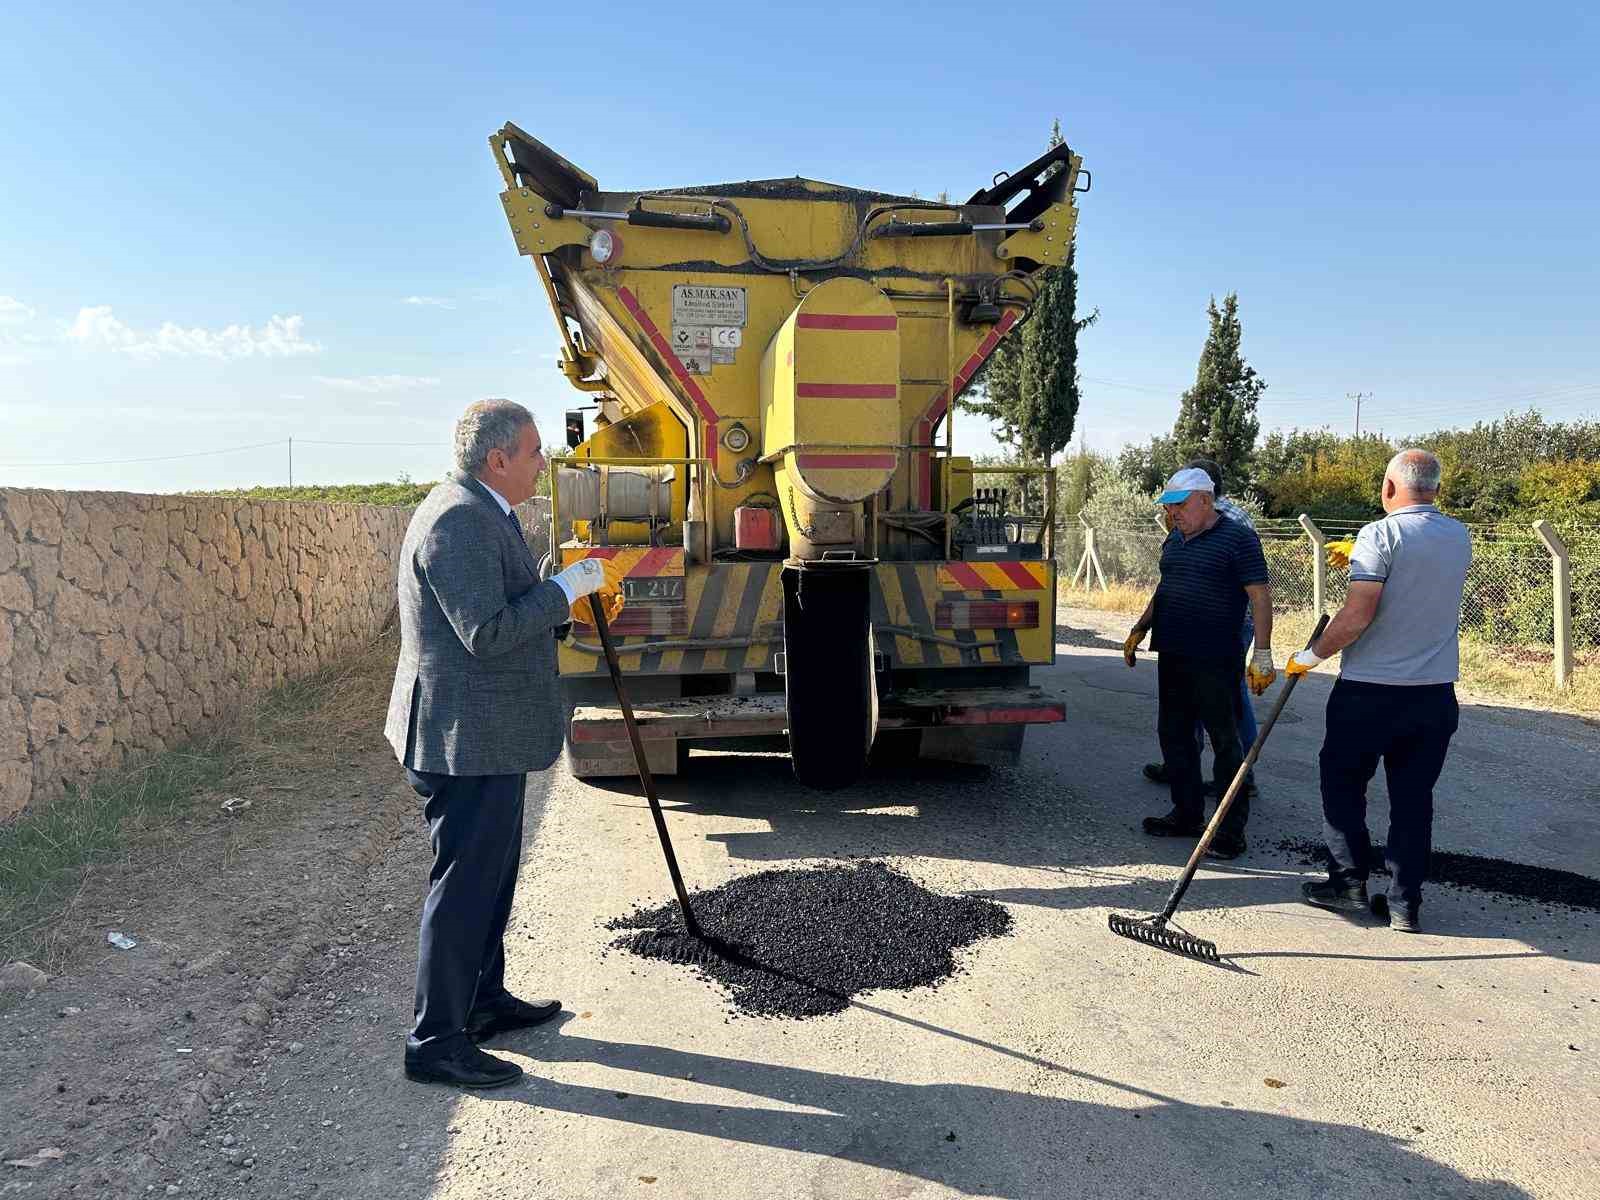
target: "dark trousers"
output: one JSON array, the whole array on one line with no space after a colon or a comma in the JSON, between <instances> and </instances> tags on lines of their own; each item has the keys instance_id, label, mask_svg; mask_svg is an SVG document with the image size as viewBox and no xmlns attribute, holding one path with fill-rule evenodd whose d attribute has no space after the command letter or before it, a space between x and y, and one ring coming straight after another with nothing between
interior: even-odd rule
<instances>
[{"instance_id":1,"label":"dark trousers","mask_svg":"<svg viewBox=\"0 0 1600 1200\"><path fill-rule=\"evenodd\" d=\"M1460 716L1453 685L1398 686L1339 680L1332 690L1326 712L1326 739L1320 755L1320 781L1331 878L1344 884L1367 881L1373 852L1366 823L1367 787L1382 759L1390 797L1390 823L1384 858L1393 876L1388 894L1391 906L1419 904L1431 846L1433 792Z\"/></svg>"},{"instance_id":2,"label":"dark trousers","mask_svg":"<svg viewBox=\"0 0 1600 1200\"><path fill-rule=\"evenodd\" d=\"M1234 777L1242 762L1236 719L1243 659L1202 659L1162 652L1158 657L1158 734L1169 775L1173 806L1180 820L1197 825L1203 823L1203 789L1200 748L1195 741L1195 724L1205 727L1215 754L1215 778L1226 786ZM1248 793L1239 793L1220 832L1229 836L1242 835L1249 816Z\"/></svg>"},{"instance_id":3,"label":"dark trousers","mask_svg":"<svg viewBox=\"0 0 1600 1200\"><path fill-rule=\"evenodd\" d=\"M424 800L434 858L420 924L414 1024L407 1046L415 1051L463 1034L473 1008L484 1007L505 996L503 937L512 906L521 852L525 775L455 776L416 772L406 768L407 781Z\"/></svg>"}]
</instances>

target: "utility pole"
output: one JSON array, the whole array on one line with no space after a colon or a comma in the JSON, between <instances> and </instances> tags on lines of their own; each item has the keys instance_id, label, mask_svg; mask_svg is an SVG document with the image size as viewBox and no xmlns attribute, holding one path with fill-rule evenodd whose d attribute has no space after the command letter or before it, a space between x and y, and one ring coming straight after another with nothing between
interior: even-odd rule
<instances>
[{"instance_id":1,"label":"utility pole","mask_svg":"<svg viewBox=\"0 0 1600 1200\"><path fill-rule=\"evenodd\" d=\"M1355 404L1355 437L1359 440L1360 432L1360 411L1362 400L1370 397L1371 393L1355 392L1357 393L1347 393L1347 399L1352 399Z\"/></svg>"},{"instance_id":2,"label":"utility pole","mask_svg":"<svg viewBox=\"0 0 1600 1200\"><path fill-rule=\"evenodd\" d=\"M288 439L288 483L289 487L293 488L293 439L291 435Z\"/></svg>"}]
</instances>

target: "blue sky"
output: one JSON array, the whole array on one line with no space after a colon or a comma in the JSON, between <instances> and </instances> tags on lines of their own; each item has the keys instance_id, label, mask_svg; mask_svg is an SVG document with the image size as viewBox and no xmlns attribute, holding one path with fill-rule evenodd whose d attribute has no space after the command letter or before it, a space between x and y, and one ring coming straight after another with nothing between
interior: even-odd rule
<instances>
[{"instance_id":1,"label":"blue sky","mask_svg":"<svg viewBox=\"0 0 1600 1200\"><path fill-rule=\"evenodd\" d=\"M616 189L801 174L890 191L963 194L1038 154L1054 117L1095 176L1079 224L1080 303L1102 315L1082 340L1083 424L1090 447L1106 450L1169 428L1203 340L1207 296L1239 291L1247 356L1269 382L1263 426L1351 425L1350 391L1369 392L1362 424L1394 433L1483 418L1533 402L1554 417L1600 410L1599 22L1588 5L1344 5L1313 15L1280 4L1033 6L912 5L673 6L49 5L8 6L0 68L0 484L153 490L284 482L288 458L282 445L161 462L74 466L17 465L151 457L294 439L297 482L435 477L447 463L449 425L467 400L505 394L531 405L550 434L573 395L554 370L554 324L504 225L487 134L513 119ZM957 432L967 449L989 449L970 416Z\"/></svg>"}]
</instances>

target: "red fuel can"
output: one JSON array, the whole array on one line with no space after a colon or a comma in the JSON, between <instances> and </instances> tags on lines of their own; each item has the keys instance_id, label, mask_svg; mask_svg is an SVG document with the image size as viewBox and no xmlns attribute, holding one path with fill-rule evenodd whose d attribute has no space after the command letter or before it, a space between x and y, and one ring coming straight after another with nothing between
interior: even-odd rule
<instances>
[{"instance_id":1,"label":"red fuel can","mask_svg":"<svg viewBox=\"0 0 1600 1200\"><path fill-rule=\"evenodd\" d=\"M763 551L775 551L779 549L781 539L778 527L778 514L774 509L766 507L739 506L734 509L735 527L735 547L740 550Z\"/></svg>"}]
</instances>

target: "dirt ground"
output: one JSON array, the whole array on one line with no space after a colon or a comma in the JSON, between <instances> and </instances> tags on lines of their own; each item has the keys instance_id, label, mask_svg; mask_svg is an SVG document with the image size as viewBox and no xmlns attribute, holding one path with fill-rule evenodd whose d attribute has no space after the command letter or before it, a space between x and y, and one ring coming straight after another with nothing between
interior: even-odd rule
<instances>
[{"instance_id":1,"label":"dirt ground","mask_svg":"<svg viewBox=\"0 0 1600 1200\"><path fill-rule=\"evenodd\" d=\"M208 802L196 827L147 835L118 867L93 873L59 934L70 953L46 988L0 1013L0 1161L60 1149L38 1167L0 1166L0 1196L402 1197L1199 1195L1586 1197L1600 1190L1592 1112L1600 1101L1600 918L1462 890L1433 889L1421 939L1355 926L1292 901L1307 868L1271 847L1278 836L1314 832L1302 784L1313 768L1326 680L1302 689L1270 762L1246 860L1207 868L1195 885L1190 927L1218 940L1233 969L1200 966L1108 936L1105 911L1157 908L1183 855L1132 831L1160 798L1135 777L1150 740L1149 678L1121 667L1113 628L1101 617L1076 613L1062 633L1062 661L1043 682L1068 696L1072 720L1034 740L1015 772L917 766L825 803L793 787L781 758L695 755L693 775L663 783L686 875L701 887L769 866L877 856L942 892L990 895L1014 911L1017 933L965 956L961 975L939 990L863 997L847 1013L803 1024L731 1016L723 998L679 968L608 952L604 920L666 895L648 821L628 787L590 787L557 770L531 779L524 875L510 936L513 990L567 1001L559 1022L498 1046L530 1073L522 1086L476 1097L407 1083L400 1072L428 850L418 810L378 732L389 661L378 654ZM1593 782L1594 728L1545 714L1484 710L1464 718L1439 845L1594 873L1600 829ZM130 951L107 945L108 928L138 940ZM234 814L219 808L232 795L252 802Z\"/></svg>"}]
</instances>

